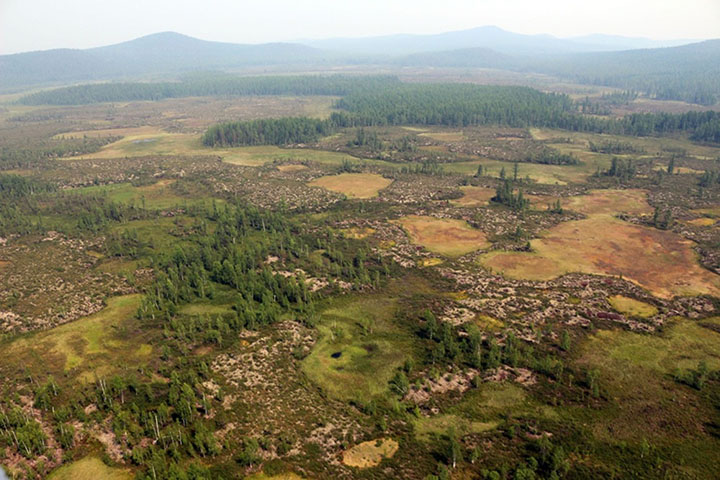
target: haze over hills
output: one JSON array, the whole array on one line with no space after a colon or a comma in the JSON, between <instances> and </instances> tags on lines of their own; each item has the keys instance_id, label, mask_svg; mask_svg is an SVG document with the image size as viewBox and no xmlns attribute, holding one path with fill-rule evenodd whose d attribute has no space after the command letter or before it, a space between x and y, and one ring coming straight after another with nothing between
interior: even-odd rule
<instances>
[{"instance_id":1,"label":"haze over hills","mask_svg":"<svg viewBox=\"0 0 720 480\"><path fill-rule=\"evenodd\" d=\"M60 49L0 56L0 91L8 92L32 87L84 82L148 79L199 71L237 71L253 67L273 67L287 70L318 67L327 68L351 65L369 65L433 67L489 68L532 73L542 73L577 82L603 85L636 90L655 96L705 104L715 103L720 96L720 39L666 48L628 49L636 46L652 46L682 43L681 40L667 42L605 35L594 35L572 39L561 39L547 35L525 35L508 32L496 27L480 28L433 35L399 35L354 39L337 39L310 41L303 43L234 44L201 40L173 32L157 33L119 44L83 50Z\"/></svg>"},{"instance_id":2,"label":"haze over hills","mask_svg":"<svg viewBox=\"0 0 720 480\"><path fill-rule=\"evenodd\" d=\"M554 54L622 50L641 48L655 48L678 45L692 42L688 40L660 41L638 38L602 35L592 35L570 39L561 39L547 34L537 35L527 35L510 32L495 26L484 26L472 29L429 35L409 35L405 34L360 38L339 38L305 41L299 42L317 48L353 53L383 55L404 55L424 52L476 48L489 48L505 54L518 55Z\"/></svg>"},{"instance_id":3,"label":"haze over hills","mask_svg":"<svg viewBox=\"0 0 720 480\"><path fill-rule=\"evenodd\" d=\"M296 64L300 63L321 62L327 54L316 49L298 44L273 43L257 45L248 45L206 41L172 32L162 32L114 45L83 50L59 49L0 56L0 89L65 82L78 82L128 78L161 73L173 73L197 70L229 69L255 65Z\"/></svg>"}]
</instances>

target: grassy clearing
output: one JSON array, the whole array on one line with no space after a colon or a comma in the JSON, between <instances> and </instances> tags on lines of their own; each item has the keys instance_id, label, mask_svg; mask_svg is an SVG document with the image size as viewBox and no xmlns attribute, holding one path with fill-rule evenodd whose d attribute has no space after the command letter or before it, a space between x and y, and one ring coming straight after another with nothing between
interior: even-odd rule
<instances>
[{"instance_id":1,"label":"grassy clearing","mask_svg":"<svg viewBox=\"0 0 720 480\"><path fill-rule=\"evenodd\" d=\"M121 203L134 204L140 206L145 205L146 208L155 209L167 209L179 205L190 203L201 203L205 199L199 199L189 200L174 193L171 187L175 180L165 179L150 185L136 187L128 183L86 187L75 189L76 192L84 194L105 194L113 201Z\"/></svg>"},{"instance_id":2,"label":"grassy clearing","mask_svg":"<svg viewBox=\"0 0 720 480\"><path fill-rule=\"evenodd\" d=\"M646 156L656 156L663 153L685 151L691 156L702 159L715 159L720 152L720 148L697 144L687 139L666 137L637 137L576 132L562 130L531 128L530 132L535 140L549 141L553 147L568 150L587 150L590 141L599 144L609 141L627 143L644 150ZM558 139L558 144L552 144L553 139ZM568 139L573 143L566 143Z\"/></svg>"},{"instance_id":3,"label":"grassy clearing","mask_svg":"<svg viewBox=\"0 0 720 480\"><path fill-rule=\"evenodd\" d=\"M448 414L464 419L473 419L473 423L480 422L474 427L488 430L509 417L518 418L534 418L555 419L559 417L554 409L540 404L530 398L522 386L504 381L503 383L483 383L480 388L469 391L460 403L450 408Z\"/></svg>"},{"instance_id":4,"label":"grassy clearing","mask_svg":"<svg viewBox=\"0 0 720 480\"><path fill-rule=\"evenodd\" d=\"M305 170L308 168L306 165L298 164L288 164L284 165L280 165L276 167L279 171L286 172L295 172Z\"/></svg>"},{"instance_id":5,"label":"grassy clearing","mask_svg":"<svg viewBox=\"0 0 720 480\"><path fill-rule=\"evenodd\" d=\"M118 468L113 468L106 465L98 458L94 457L87 457L59 468L49 475L48 480L129 480L135 477L129 470Z\"/></svg>"},{"instance_id":6,"label":"grassy clearing","mask_svg":"<svg viewBox=\"0 0 720 480\"><path fill-rule=\"evenodd\" d=\"M590 337L582 347L577 362L580 367L596 369L600 375L600 385L613 405L599 410L567 411L588 423L595 438L608 442L628 441L639 442L647 438L653 444L663 444L674 451L682 444L695 444L699 449L692 455L700 460L693 467L706 468L708 463L717 463L718 441L709 436L706 426L710 424L714 413L712 407L701 401L685 387L674 381L671 376L675 370L695 369L700 361L706 361L710 369L720 368L720 334L702 327L695 321L679 319L665 330L662 336L640 334L622 330L600 331Z\"/></svg>"},{"instance_id":7,"label":"grassy clearing","mask_svg":"<svg viewBox=\"0 0 720 480\"><path fill-rule=\"evenodd\" d=\"M453 219L442 219L433 217L413 215L401 218L397 221L406 231L413 242L421 245L433 252L451 257L460 256L473 251L488 247L489 244L484 233L469 226L465 221Z\"/></svg>"},{"instance_id":8,"label":"grassy clearing","mask_svg":"<svg viewBox=\"0 0 720 480\"><path fill-rule=\"evenodd\" d=\"M431 440L434 435L446 435L451 427L461 436L472 434L478 434L493 430L498 427L499 421L493 421L483 422L470 420L460 416L451 414L443 414L430 417L423 417L414 421L414 432L421 440Z\"/></svg>"},{"instance_id":9,"label":"grassy clearing","mask_svg":"<svg viewBox=\"0 0 720 480\"><path fill-rule=\"evenodd\" d=\"M303 477L291 472L287 473L283 473L275 475L268 475L262 472L260 472L244 478L248 480L303 480Z\"/></svg>"},{"instance_id":10,"label":"grassy clearing","mask_svg":"<svg viewBox=\"0 0 720 480\"><path fill-rule=\"evenodd\" d=\"M430 132L420 133L419 136L425 137L442 142L459 142L465 140L465 134L461 131L445 131L441 132Z\"/></svg>"},{"instance_id":11,"label":"grassy clearing","mask_svg":"<svg viewBox=\"0 0 720 480\"><path fill-rule=\"evenodd\" d=\"M577 211L586 215L607 215L611 216L619 213L636 214L641 214L652 213L652 209L647 202L647 192L639 189L617 190L609 189L611 190L594 190L585 195L571 197L563 202L563 207L573 211Z\"/></svg>"},{"instance_id":12,"label":"grassy clearing","mask_svg":"<svg viewBox=\"0 0 720 480\"><path fill-rule=\"evenodd\" d=\"M627 297L619 295L615 295L607 299L614 309L620 313L634 317L647 318L657 314L658 312L657 308L652 305Z\"/></svg>"},{"instance_id":13,"label":"grassy clearing","mask_svg":"<svg viewBox=\"0 0 720 480\"><path fill-rule=\"evenodd\" d=\"M709 218L705 217L706 218L700 218L689 220L685 223L687 223L694 226L704 227L713 226L717 221L717 220L713 218Z\"/></svg>"},{"instance_id":14,"label":"grassy clearing","mask_svg":"<svg viewBox=\"0 0 720 480\"><path fill-rule=\"evenodd\" d=\"M542 238L531 241L533 253L517 252L491 252L480 260L485 266L514 278L533 280L548 280L567 273L578 272L604 275L621 276L637 283L659 296L667 298L675 295L720 294L720 277L701 267L698 263L691 242L673 233L630 224L616 219L612 215L619 212L636 213L648 213L652 210L645 200L645 192L640 190L602 190L569 199L565 207L588 215L587 219L563 223L549 230Z\"/></svg>"},{"instance_id":15,"label":"grassy clearing","mask_svg":"<svg viewBox=\"0 0 720 480\"><path fill-rule=\"evenodd\" d=\"M364 442L353 447L343 453L343 463L348 466L359 468L367 468L379 465L382 460L386 458L392 458L399 449L399 444L393 439L382 438L380 439Z\"/></svg>"},{"instance_id":16,"label":"grassy clearing","mask_svg":"<svg viewBox=\"0 0 720 480\"><path fill-rule=\"evenodd\" d=\"M463 197L452 201L452 203L461 206L470 206L487 205L491 199L496 193L494 189L481 187L467 186L461 186L460 189L463 193Z\"/></svg>"},{"instance_id":17,"label":"grassy clearing","mask_svg":"<svg viewBox=\"0 0 720 480\"><path fill-rule=\"evenodd\" d=\"M375 160L359 159L343 153L306 149L285 149L273 146L260 146L225 148L212 148L204 146L201 141L201 136L196 134L168 133L156 127L141 127L137 129L112 129L103 131L107 135L127 135L118 141L104 146L97 152L74 157L68 157L69 160L86 159L102 159L132 157L153 155L186 156L216 156L228 163L244 166L259 166L276 161L301 163L307 161L331 165L340 165L344 161L396 168L392 163ZM76 132L77 135L91 134L91 132Z\"/></svg>"},{"instance_id":18,"label":"grassy clearing","mask_svg":"<svg viewBox=\"0 0 720 480\"><path fill-rule=\"evenodd\" d=\"M377 196L380 190L389 186L394 181L377 174L359 173L342 173L344 174L321 177L309 183L308 186L321 187L331 191L343 194L351 198L371 198Z\"/></svg>"},{"instance_id":19,"label":"grassy clearing","mask_svg":"<svg viewBox=\"0 0 720 480\"><path fill-rule=\"evenodd\" d=\"M318 327L320 338L310 354L303 362L303 369L310 379L322 387L331 397L347 401L352 400L368 401L374 396L387 392L389 381L398 367L414 354L412 338L393 323L393 318L397 305L395 299L378 296L367 296L362 298L342 299L321 313Z\"/></svg>"},{"instance_id":20,"label":"grassy clearing","mask_svg":"<svg viewBox=\"0 0 720 480\"><path fill-rule=\"evenodd\" d=\"M677 319L663 336L645 335L621 330L601 331L594 335L584 350L584 357L597 364L604 365L602 357L607 357L608 362L618 361L666 375L671 374L676 368L683 369L695 368L701 360L705 360L711 370L720 369L720 333L703 327L694 321L686 319Z\"/></svg>"},{"instance_id":21,"label":"grassy clearing","mask_svg":"<svg viewBox=\"0 0 720 480\"><path fill-rule=\"evenodd\" d=\"M368 227L351 227L353 228L343 229L341 231L345 237L355 239L363 239L369 237L375 233L375 229Z\"/></svg>"},{"instance_id":22,"label":"grassy clearing","mask_svg":"<svg viewBox=\"0 0 720 480\"><path fill-rule=\"evenodd\" d=\"M484 265L513 278L533 280L548 280L567 273L580 272L603 275L621 276L642 286L659 296L666 298L676 295L720 294L720 277L702 268L698 263L691 242L673 233L630 224L611 217L594 216L587 219L563 223L551 229L544 237L530 241L533 253L505 252L490 252L480 260Z\"/></svg>"},{"instance_id":23,"label":"grassy clearing","mask_svg":"<svg viewBox=\"0 0 720 480\"><path fill-rule=\"evenodd\" d=\"M153 350L150 346L140 342L130 332L136 322L135 315L142 296L135 294L108 299L108 306L96 314L60 326L53 329L17 339L7 347L7 351L17 365L35 366L45 370L54 370L61 375L77 375L82 381L92 381L95 375L107 375L116 369L119 357L123 359L120 363L126 366L141 364L148 359Z\"/></svg>"},{"instance_id":24,"label":"grassy clearing","mask_svg":"<svg viewBox=\"0 0 720 480\"><path fill-rule=\"evenodd\" d=\"M589 162L578 165L546 165L527 163L519 163L519 178L528 178L540 184L563 185L571 183L582 183L590 176L596 172L598 166L606 169L611 160L601 157ZM487 159L469 161L448 163L443 165L443 169L448 172L466 175L473 175L477 172L478 166L482 165L486 176L498 177L502 168L508 173L512 172L513 163Z\"/></svg>"},{"instance_id":25,"label":"grassy clearing","mask_svg":"<svg viewBox=\"0 0 720 480\"><path fill-rule=\"evenodd\" d=\"M232 312L231 305L217 305L201 303L195 303L182 306L179 310L180 313L186 315L214 315Z\"/></svg>"}]
</instances>

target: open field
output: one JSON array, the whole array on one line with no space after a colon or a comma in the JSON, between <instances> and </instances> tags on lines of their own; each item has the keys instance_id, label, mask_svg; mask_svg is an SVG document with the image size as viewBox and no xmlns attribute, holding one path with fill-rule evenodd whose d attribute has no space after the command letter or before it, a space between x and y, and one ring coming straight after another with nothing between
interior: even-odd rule
<instances>
[{"instance_id":1,"label":"open field","mask_svg":"<svg viewBox=\"0 0 720 480\"><path fill-rule=\"evenodd\" d=\"M125 367L140 364L148 360L153 348L130 333L137 325L135 315L141 299L141 295L129 295L109 299L107 307L98 313L44 332L22 337L9 344L5 349L12 358L11 363L17 367L22 365L26 368L56 371L57 376L70 375L78 378L84 382L93 382L96 376L105 376L118 369L118 356L124 359L122 363Z\"/></svg>"},{"instance_id":2,"label":"open field","mask_svg":"<svg viewBox=\"0 0 720 480\"><path fill-rule=\"evenodd\" d=\"M93 457L87 457L64 466L54 471L48 478L48 480L130 480L134 478L133 473L129 470L109 467L102 462L99 458Z\"/></svg>"},{"instance_id":3,"label":"open field","mask_svg":"<svg viewBox=\"0 0 720 480\"><path fill-rule=\"evenodd\" d=\"M587 219L563 223L551 229L540 238L531 241L533 253L493 252L484 256L482 263L489 267L510 277L534 280L547 280L566 273L579 272L606 275L621 276L637 283L659 296L668 297L675 295L720 294L720 277L702 268L698 263L691 242L671 232L630 224L616 219L612 215L621 212L637 214L651 212L650 208L645 199L645 193L640 190L605 190L592 192L588 195L573 197L563 203L563 207L589 215Z\"/></svg>"},{"instance_id":4,"label":"open field","mask_svg":"<svg viewBox=\"0 0 720 480\"><path fill-rule=\"evenodd\" d=\"M666 298L676 295L720 294L720 277L702 268L698 263L691 242L673 233L629 224L610 217L596 216L587 219L563 223L547 232L542 238L531 241L533 253L493 252L484 256L482 263L487 266L510 277L534 280L548 280L567 273L580 272L603 275L621 276L646 288L656 295Z\"/></svg>"},{"instance_id":5,"label":"open field","mask_svg":"<svg viewBox=\"0 0 720 480\"><path fill-rule=\"evenodd\" d=\"M366 401L387 391L389 382L396 368L413 355L411 339L406 337L393 323L392 319L397 307L394 299L377 296L365 298L340 300L337 305L321 312L318 328L320 337L309 356L303 362L303 368L309 378L322 387L330 397L346 400L357 400Z\"/></svg>"},{"instance_id":6,"label":"open field","mask_svg":"<svg viewBox=\"0 0 720 480\"><path fill-rule=\"evenodd\" d=\"M462 206L480 206L487 205L491 198L495 196L495 190L488 188L468 186L461 186L460 189L463 193L463 197L452 201L452 203Z\"/></svg>"},{"instance_id":7,"label":"open field","mask_svg":"<svg viewBox=\"0 0 720 480\"><path fill-rule=\"evenodd\" d=\"M382 460L386 458L392 458L398 450L399 446L394 439L381 438L380 439L364 442L353 447L343 453L343 463L349 466L359 468L366 468L378 466Z\"/></svg>"},{"instance_id":8,"label":"open field","mask_svg":"<svg viewBox=\"0 0 720 480\"><path fill-rule=\"evenodd\" d=\"M309 149L288 149L272 146L260 146L221 148L213 148L204 146L201 141L201 135L192 133L170 133L157 127L140 127L128 129L103 129L104 136L124 136L122 139L104 146L98 152L67 158L68 160L89 159L106 159L154 155L175 156L212 156L217 157L230 164L245 166L261 166L275 161L288 162L314 162L330 165L340 165L343 161L396 168L394 164L377 160L360 159L344 153ZM85 131L61 134L65 136L72 135L80 136L85 135L92 136L94 131ZM297 171L301 166L295 166L288 170L286 166L284 171Z\"/></svg>"},{"instance_id":9,"label":"open field","mask_svg":"<svg viewBox=\"0 0 720 480\"><path fill-rule=\"evenodd\" d=\"M621 213L632 214L645 214L652 213L652 209L647 202L647 192L642 190L635 189L619 190L611 190L594 190L585 195L570 197L561 201L563 207L589 216L596 216L600 215L611 216Z\"/></svg>"},{"instance_id":10,"label":"open field","mask_svg":"<svg viewBox=\"0 0 720 480\"><path fill-rule=\"evenodd\" d=\"M481 422L468 419L458 415L448 414L442 414L433 416L420 418L414 421L414 426L415 432L421 440L432 440L433 435L441 436L446 434L452 427L461 436L484 433L493 430L498 427L499 422L495 421Z\"/></svg>"},{"instance_id":11,"label":"open field","mask_svg":"<svg viewBox=\"0 0 720 480\"><path fill-rule=\"evenodd\" d=\"M599 439L610 442L625 441L640 442L648 439L651 444L665 447L675 454L687 455L694 460L686 465L691 473L710 478L694 470L717 471L720 461L717 455L718 441L707 430L713 407L689 394L688 387L680 384L672 379L675 372L685 372L696 369L702 360L712 369L720 368L720 334L700 326L694 321L679 318L660 336L652 336L620 330L600 331L590 337L581 350L578 364L585 368L598 369L602 388L613 405L584 417L590 424L590 431ZM580 414L574 408L567 413Z\"/></svg>"},{"instance_id":12,"label":"open field","mask_svg":"<svg viewBox=\"0 0 720 480\"><path fill-rule=\"evenodd\" d=\"M608 300L611 306L617 311L628 316L644 318L648 318L658 313L657 308L647 303L619 295L616 295L609 298Z\"/></svg>"},{"instance_id":13,"label":"open field","mask_svg":"<svg viewBox=\"0 0 720 480\"><path fill-rule=\"evenodd\" d=\"M377 174L355 173L342 173L344 174L321 177L309 183L308 186L320 187L335 192L343 194L351 198L359 198L363 199L377 196L379 191L389 186L394 180L385 178Z\"/></svg>"},{"instance_id":14,"label":"open field","mask_svg":"<svg viewBox=\"0 0 720 480\"><path fill-rule=\"evenodd\" d=\"M420 216L413 215L401 218L397 221L406 231L413 242L423 246L433 252L452 257L460 256L479 249L486 248L489 244L484 233L470 227L465 221L453 219L442 219L434 217Z\"/></svg>"},{"instance_id":15,"label":"open field","mask_svg":"<svg viewBox=\"0 0 720 480\"><path fill-rule=\"evenodd\" d=\"M645 152L640 157L679 152L685 152L691 156L701 159L715 159L720 153L720 149L714 146L702 145L683 138L661 137L636 137L589 133L537 128L530 128L530 132L535 139L549 142L555 148L568 153L586 152L589 142L601 143L609 141L627 143ZM556 138L559 143L552 143ZM572 142L567 144L568 138Z\"/></svg>"},{"instance_id":16,"label":"open field","mask_svg":"<svg viewBox=\"0 0 720 480\"><path fill-rule=\"evenodd\" d=\"M128 183L115 184L104 186L95 186L76 189L74 191L79 193L88 194L100 194L107 195L108 198L116 202L132 204L152 209L165 209L186 203L196 203L198 199L189 199L178 195L172 191L172 184L176 181L168 179L164 179L150 185L136 187Z\"/></svg>"},{"instance_id":17,"label":"open field","mask_svg":"<svg viewBox=\"0 0 720 480\"><path fill-rule=\"evenodd\" d=\"M523 179L527 177L540 184L557 185L564 185L572 183L581 183L597 171L597 165L604 169L610 164L610 159L600 158L595 162L578 165L545 165L529 163L519 163L519 177ZM509 175L513 167L513 163L487 159L456 162L443 164L443 169L448 172L466 175L473 175L477 172L478 166L482 165L486 176L498 177L503 167Z\"/></svg>"}]
</instances>

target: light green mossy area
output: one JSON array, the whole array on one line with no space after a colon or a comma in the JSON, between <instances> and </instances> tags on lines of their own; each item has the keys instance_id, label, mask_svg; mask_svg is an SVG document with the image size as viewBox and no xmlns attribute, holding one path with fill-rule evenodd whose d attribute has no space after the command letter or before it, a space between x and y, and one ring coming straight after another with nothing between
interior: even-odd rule
<instances>
[{"instance_id":1,"label":"light green mossy area","mask_svg":"<svg viewBox=\"0 0 720 480\"><path fill-rule=\"evenodd\" d=\"M106 465L97 457L87 457L82 459L61 467L49 475L48 480L130 480L135 477L129 470L110 467Z\"/></svg>"},{"instance_id":2,"label":"light green mossy area","mask_svg":"<svg viewBox=\"0 0 720 480\"><path fill-rule=\"evenodd\" d=\"M309 356L303 360L302 367L308 377L334 398L347 401L352 400L367 401L387 391L389 381L397 368L414 355L412 336L395 325L393 320L397 307L396 299L380 296L368 296L360 298L340 299L319 315L319 339Z\"/></svg>"}]
</instances>

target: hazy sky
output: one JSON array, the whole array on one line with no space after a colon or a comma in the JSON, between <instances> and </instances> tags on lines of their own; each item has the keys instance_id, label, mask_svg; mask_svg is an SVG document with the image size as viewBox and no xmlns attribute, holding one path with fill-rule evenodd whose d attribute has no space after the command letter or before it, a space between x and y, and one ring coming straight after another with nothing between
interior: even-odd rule
<instances>
[{"instance_id":1,"label":"hazy sky","mask_svg":"<svg viewBox=\"0 0 720 480\"><path fill-rule=\"evenodd\" d=\"M174 31L204 39L240 43L254 43L340 36L366 36L396 33L437 33L492 24L517 33L548 33L562 37L599 33L667 39L680 38L699 39L720 37L720 0L82 0L0 0L0 54L62 47L83 48L110 44L161 31Z\"/></svg>"}]
</instances>

